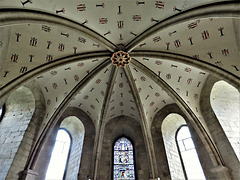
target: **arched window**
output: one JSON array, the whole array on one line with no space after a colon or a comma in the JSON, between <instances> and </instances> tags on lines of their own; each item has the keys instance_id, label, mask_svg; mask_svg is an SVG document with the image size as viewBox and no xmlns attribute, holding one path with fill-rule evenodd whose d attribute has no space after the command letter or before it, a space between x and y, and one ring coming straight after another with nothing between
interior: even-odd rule
<instances>
[{"instance_id":1,"label":"arched window","mask_svg":"<svg viewBox=\"0 0 240 180\"><path fill-rule=\"evenodd\" d=\"M134 161L133 150L133 146L131 142L126 138L125 137L121 137L115 142L114 147L114 165L113 169L114 173L113 174L114 180L124 179L133 180L135 179Z\"/></svg>"},{"instance_id":2,"label":"arched window","mask_svg":"<svg viewBox=\"0 0 240 180\"><path fill-rule=\"evenodd\" d=\"M240 94L236 88L226 82L221 80L221 81L216 82L213 87L210 96L210 102L214 112L228 139L239 161L240 161L240 145L239 147L240 141L240 125L239 121L240 117Z\"/></svg>"},{"instance_id":3,"label":"arched window","mask_svg":"<svg viewBox=\"0 0 240 180\"><path fill-rule=\"evenodd\" d=\"M0 108L0 123L2 121L5 111L5 104L1 107Z\"/></svg>"},{"instance_id":4,"label":"arched window","mask_svg":"<svg viewBox=\"0 0 240 180\"><path fill-rule=\"evenodd\" d=\"M2 121L3 115L3 107L0 107L0 123Z\"/></svg>"},{"instance_id":5,"label":"arched window","mask_svg":"<svg viewBox=\"0 0 240 180\"><path fill-rule=\"evenodd\" d=\"M176 138L177 146L179 151L180 157L181 160L184 173L186 179L201 179L201 180L205 179L205 177L195 148L189 129L186 125L182 125L177 131L176 134Z\"/></svg>"},{"instance_id":6,"label":"arched window","mask_svg":"<svg viewBox=\"0 0 240 180\"><path fill-rule=\"evenodd\" d=\"M66 172L67 162L68 159L71 142L71 138L67 131L63 129L59 129L57 135L56 140L52 153L45 179L48 180L58 179L59 180L65 179L64 177Z\"/></svg>"}]
</instances>

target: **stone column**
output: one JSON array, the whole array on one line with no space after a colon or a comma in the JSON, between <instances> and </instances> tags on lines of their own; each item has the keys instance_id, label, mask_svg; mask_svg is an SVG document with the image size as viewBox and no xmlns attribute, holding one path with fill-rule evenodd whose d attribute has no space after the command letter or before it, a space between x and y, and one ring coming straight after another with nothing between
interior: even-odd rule
<instances>
[{"instance_id":1,"label":"stone column","mask_svg":"<svg viewBox=\"0 0 240 180\"><path fill-rule=\"evenodd\" d=\"M167 179L171 179L171 178L168 161L167 158L166 151L162 134L161 129L162 128L152 128L152 138L154 146L155 155L157 163L157 168L158 172L157 176L159 176L159 180L161 178L166 180Z\"/></svg>"},{"instance_id":2,"label":"stone column","mask_svg":"<svg viewBox=\"0 0 240 180\"><path fill-rule=\"evenodd\" d=\"M231 179L240 179L240 163L231 145L214 112L211 106L210 101L210 96L213 85L218 81L218 79L210 75L207 80L203 88L203 90L201 94L201 110L207 126L211 135L212 138L217 148L221 158L224 166L215 166L217 167L211 169L211 172L221 174L225 174L227 171L230 175Z\"/></svg>"},{"instance_id":3,"label":"stone column","mask_svg":"<svg viewBox=\"0 0 240 180\"><path fill-rule=\"evenodd\" d=\"M38 176L38 173L35 171L30 169L26 169L28 170L24 170L22 173L22 175L21 179L24 180L36 180Z\"/></svg>"}]
</instances>

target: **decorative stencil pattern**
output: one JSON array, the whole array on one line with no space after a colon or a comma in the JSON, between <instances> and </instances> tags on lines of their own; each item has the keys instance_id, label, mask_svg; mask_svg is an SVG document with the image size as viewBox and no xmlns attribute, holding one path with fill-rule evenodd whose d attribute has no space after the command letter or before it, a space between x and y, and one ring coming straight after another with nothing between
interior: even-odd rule
<instances>
[{"instance_id":1,"label":"decorative stencil pattern","mask_svg":"<svg viewBox=\"0 0 240 180\"><path fill-rule=\"evenodd\" d=\"M138 108L137 107L130 88L129 83L123 70L123 68L119 68L118 73L116 78L111 96L107 113L107 119L109 120L113 118L118 116L123 115L129 116L134 118L138 121L140 117L139 116Z\"/></svg>"},{"instance_id":2,"label":"decorative stencil pattern","mask_svg":"<svg viewBox=\"0 0 240 180\"><path fill-rule=\"evenodd\" d=\"M162 79L179 95L199 118L202 119L202 116L200 112L200 100L200 95L203 85L205 82L209 74L206 72L194 67L177 62L175 62L168 60L149 58L143 58L137 60L152 70L156 75ZM135 71L136 76L140 76L136 74L137 73L139 73L136 67L132 68L132 72L134 72ZM144 80L145 76L142 75L142 78L140 82Z\"/></svg>"},{"instance_id":3,"label":"decorative stencil pattern","mask_svg":"<svg viewBox=\"0 0 240 180\"><path fill-rule=\"evenodd\" d=\"M8 40L0 40L2 42L2 46L5 45L10 49L5 56L5 62L2 69L0 73L3 78L0 83L0 87L4 85L8 82L21 75L39 66L61 58L91 51L105 50L105 48L96 43L90 39L85 37L80 34L66 29L53 26L49 25L43 25L29 24L27 25L20 25L12 26L10 31L9 38L10 36L9 42L5 42ZM5 49L3 48L0 47L0 49Z\"/></svg>"},{"instance_id":4,"label":"decorative stencil pattern","mask_svg":"<svg viewBox=\"0 0 240 180\"><path fill-rule=\"evenodd\" d=\"M47 122L52 115L56 109L66 97L73 88L86 76L94 69L92 68L94 68L105 59L99 59L98 61L90 60L82 61L75 63L70 64L67 66L63 66L45 73L41 75L36 78L35 79L41 88L45 98L47 110L44 121Z\"/></svg>"},{"instance_id":5,"label":"decorative stencil pattern","mask_svg":"<svg viewBox=\"0 0 240 180\"><path fill-rule=\"evenodd\" d=\"M148 28L154 25L160 21L168 17L179 13L189 8L194 6L201 5L207 2L213 2L217 0L181 0L161 1L131 0L126 3L122 0L123 1L91 1L83 0L79 1L71 0L66 1L50 0L34 1L33 0L31 4L29 1L11 0L11 2L7 0L3 0L0 5L4 7L14 6L15 7L35 9L45 11L65 17L71 19L84 25L85 26L94 30L114 43L120 46L127 43ZM147 9L150 11L143 11Z\"/></svg>"},{"instance_id":6,"label":"decorative stencil pattern","mask_svg":"<svg viewBox=\"0 0 240 180\"><path fill-rule=\"evenodd\" d=\"M134 79L144 110L148 122L152 122L153 119L156 113L162 108L166 105L171 104L175 102L168 94L151 79L145 74L132 65L130 65L131 70L133 74Z\"/></svg>"},{"instance_id":7,"label":"decorative stencil pattern","mask_svg":"<svg viewBox=\"0 0 240 180\"><path fill-rule=\"evenodd\" d=\"M220 18L208 18L205 19L190 21L173 26L169 28L163 30L151 36L145 41L140 44L135 50L145 50L164 51L176 53L186 55L193 58L197 60L202 60L213 65L226 70L240 77L240 62L239 58L240 56L238 48L238 43L236 38L240 35L235 31L238 27L240 19Z\"/></svg>"},{"instance_id":8,"label":"decorative stencil pattern","mask_svg":"<svg viewBox=\"0 0 240 180\"><path fill-rule=\"evenodd\" d=\"M8 84L15 85L16 80L20 77L25 77L28 72L37 70L41 67L47 67L54 62L60 62L69 57L77 57L77 55L88 55L88 60L77 60L67 64L61 65L28 80L35 80L41 88L46 102L46 112L43 126L47 123L57 109L78 83L105 60L101 57L93 59L90 55L102 52L108 54L111 47L105 48L101 44L107 47L107 43L119 48L115 51L124 50L125 45L130 45L136 37L136 43L139 35L164 20L171 17L175 18L187 9L218 1L218 0L194 0L149 1L145 0L91 1L83 0L79 1L71 0L66 1L52 0L0 0L0 8L18 8L19 11L28 9L53 14L60 18L66 18L72 21L79 23L81 28L92 31L86 38L82 32L49 24L43 24L27 23L15 25L10 24L2 26L0 21L0 97L2 91L9 88ZM193 58L193 61L212 65L220 72L228 73L231 78L240 77L239 55L240 39L239 30L239 18L226 18L219 16L219 18L210 17L174 24L164 29L160 29L137 45L133 50L143 51L157 51L174 53ZM115 79L109 102L106 106L108 109L104 110L103 102L106 97L106 89L111 81L110 73L113 66L109 57L109 66L100 69L86 85L78 89L75 97L68 102L68 106L77 107L85 111L97 126L102 112L106 112L106 121L122 115L134 118L140 122L139 108L133 96L129 83L122 67L118 67L118 73ZM179 95L198 118L202 120L199 103L202 88L209 74L204 70L180 62L153 58L135 58L163 80ZM150 125L157 112L167 105L176 102L164 90L149 77L147 70L142 71L133 65L131 60L129 64L139 95L148 124ZM0 10L3 15L4 11Z\"/></svg>"},{"instance_id":9,"label":"decorative stencil pattern","mask_svg":"<svg viewBox=\"0 0 240 180\"><path fill-rule=\"evenodd\" d=\"M106 95L106 91L110 74L112 67L112 65L111 65L104 69L100 72L98 74L95 78L91 79L91 83L90 81L87 86L78 93L71 102L69 106L74 106L79 108L86 112L93 120L96 125L101 116L101 112L105 95Z\"/></svg>"}]
</instances>

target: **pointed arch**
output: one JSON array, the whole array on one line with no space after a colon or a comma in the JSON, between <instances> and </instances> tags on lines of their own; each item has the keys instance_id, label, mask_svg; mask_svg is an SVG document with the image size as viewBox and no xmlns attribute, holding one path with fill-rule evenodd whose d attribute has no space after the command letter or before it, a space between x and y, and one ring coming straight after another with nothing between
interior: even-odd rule
<instances>
[{"instance_id":1,"label":"pointed arch","mask_svg":"<svg viewBox=\"0 0 240 180\"><path fill-rule=\"evenodd\" d=\"M71 139L71 148L70 146L68 161L66 165L65 172L63 179L77 179L78 177L78 173L81 162L82 151L84 142L85 129L83 124L80 119L75 116L71 116L67 117L61 122L59 130L62 129L64 129L69 135Z\"/></svg>"},{"instance_id":2,"label":"pointed arch","mask_svg":"<svg viewBox=\"0 0 240 180\"><path fill-rule=\"evenodd\" d=\"M172 104L166 106L157 113L152 123L151 128L152 138L153 136L154 149L157 161L158 168L158 172L161 178L162 177L170 176L170 167L167 155L167 151L169 151L166 147L166 143L164 143L164 138L162 125L164 120L169 114L174 113L179 115L184 121L175 121L179 123L177 127L175 123L171 121L170 127L175 126L175 130L173 134L172 131L168 131L172 134L172 142L175 146L175 153L179 157L177 150L175 140L175 133L179 126L183 124L187 124L190 130L198 155L206 177L212 179L221 178L223 177L228 179L229 175L225 167L225 166L215 164L211 159L213 154L208 151L208 147L202 142L201 137L203 134L196 131L194 124L190 118L189 120L187 116L176 104ZM173 146L169 145L170 149ZM171 144L171 142L167 142L169 143ZM184 174L183 177L184 180Z\"/></svg>"},{"instance_id":3,"label":"pointed arch","mask_svg":"<svg viewBox=\"0 0 240 180\"><path fill-rule=\"evenodd\" d=\"M65 110L60 118L56 119L55 124L51 125L44 137L42 143L37 147L35 156L30 160L31 164L27 164L26 171L30 169L32 171L36 174L34 178L44 179L47 169L47 165L49 161L54 144L56 135L59 128L63 128L67 129L71 134L73 141L68 167L66 171L66 179L83 179L87 177L91 179L90 175L92 171L93 151L93 147L95 135L95 128L92 119L84 112L78 108L70 107ZM83 129L87 129L87 131L82 132ZM31 174L27 174L27 176L31 176ZM73 166L75 168L69 168ZM74 170L74 172L71 171Z\"/></svg>"}]
</instances>

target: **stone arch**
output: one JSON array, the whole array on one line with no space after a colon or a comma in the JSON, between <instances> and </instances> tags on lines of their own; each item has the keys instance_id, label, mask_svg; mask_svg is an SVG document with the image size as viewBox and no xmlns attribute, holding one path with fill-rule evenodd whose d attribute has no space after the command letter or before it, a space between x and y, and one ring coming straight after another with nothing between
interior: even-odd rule
<instances>
[{"instance_id":1,"label":"stone arch","mask_svg":"<svg viewBox=\"0 0 240 180\"><path fill-rule=\"evenodd\" d=\"M211 75L209 75L203 87L200 98L200 108L207 127L213 140L217 147L222 158L223 164L228 168L220 168L219 172L220 171L229 171L229 173L232 179L239 179L240 177L240 163L225 133L223 128L220 123L211 105L211 95L212 89L215 83L219 81L219 79ZM220 109L222 109L221 106Z\"/></svg>"},{"instance_id":2,"label":"stone arch","mask_svg":"<svg viewBox=\"0 0 240 180\"><path fill-rule=\"evenodd\" d=\"M42 122L44 114L45 114L45 101L41 89L35 82L36 81L32 81L21 87L21 90L24 91L21 95L17 93L17 98L14 99L19 101L20 105L15 107L16 112L20 111L22 109L26 111L20 113L16 113L13 109L9 109L9 111L13 110L13 113L15 113L15 117L24 120L24 121L17 132L22 132L22 139L20 144L18 144L18 149L15 156L10 169L6 178L7 179L19 179L17 178L22 177L25 173L24 169L26 168L27 163L29 159L29 156L33 148L39 133L39 128ZM21 102L25 102L29 104L29 108L25 109L23 104ZM11 118L11 114L6 114L7 119ZM27 96L28 93L31 96ZM23 98L28 100L23 100ZM16 90L18 91L20 88ZM17 124L16 122L15 127Z\"/></svg>"},{"instance_id":3,"label":"stone arch","mask_svg":"<svg viewBox=\"0 0 240 180\"><path fill-rule=\"evenodd\" d=\"M97 179L102 180L112 179L112 169L113 161L112 163L113 157L113 144L117 138L124 136L127 137L132 142L134 147L135 161L135 171L136 179L149 179L150 175L150 171L149 168L150 166L148 161L146 161L147 153L145 145L141 127L139 123L134 119L130 117L124 116L120 116L111 120L106 124L104 134L102 146L102 150L99 165L102 168L98 170L98 175ZM105 169L105 171L101 171L101 169Z\"/></svg>"},{"instance_id":4,"label":"stone arch","mask_svg":"<svg viewBox=\"0 0 240 180\"><path fill-rule=\"evenodd\" d=\"M176 135L176 133L180 126L185 125L186 125L186 123L184 119L181 115L174 113L170 113L169 115L165 117L161 127L164 143L166 149L166 153L169 165L170 172L172 180L173 179L177 179L177 178L181 179L185 179L184 174L181 163L180 158L178 151L175 137Z\"/></svg>"},{"instance_id":5,"label":"stone arch","mask_svg":"<svg viewBox=\"0 0 240 180\"><path fill-rule=\"evenodd\" d=\"M69 162L70 153L72 145L72 138L71 134L66 128L62 128L60 127L57 132L55 143L51 155L47 170L45 177L45 179L64 179L69 178L69 172L67 176L67 169ZM72 173L70 173L70 176L74 174Z\"/></svg>"},{"instance_id":6,"label":"stone arch","mask_svg":"<svg viewBox=\"0 0 240 180\"><path fill-rule=\"evenodd\" d=\"M85 130L83 144L82 149L82 153L80 162L80 166L78 170L78 179L88 180L91 178L91 174L93 170L93 151L95 138L96 132L95 126L92 119L83 111L81 109L74 107L68 107L65 111L60 118L61 123L62 121L62 120L66 118L66 117L73 116L77 117L82 123L84 127Z\"/></svg>"},{"instance_id":7,"label":"stone arch","mask_svg":"<svg viewBox=\"0 0 240 180\"><path fill-rule=\"evenodd\" d=\"M189 161L189 157L183 156L182 152L179 147L178 141L177 140L178 136L178 132L184 127L188 128L187 124L185 120L180 114L174 113L170 113L169 115L165 117L163 122L162 125L162 131L164 142L165 147L171 175L172 179L194 179L198 178L200 179L204 179L202 168L200 164L198 156L194 147L191 151L193 155L191 161ZM189 162L193 163L196 165L195 167L189 166ZM193 138L188 139L191 141L192 139ZM188 153L190 152L189 150Z\"/></svg>"},{"instance_id":8,"label":"stone arch","mask_svg":"<svg viewBox=\"0 0 240 180\"><path fill-rule=\"evenodd\" d=\"M211 106L223 129L239 160L240 160L240 94L237 89L226 82L222 80L215 83L212 88L210 96L210 102Z\"/></svg>"},{"instance_id":9,"label":"stone arch","mask_svg":"<svg viewBox=\"0 0 240 180\"><path fill-rule=\"evenodd\" d=\"M27 174L30 178L40 179L44 179L45 177L52 150L53 149L58 129L64 127L71 131L73 134L70 135L76 134L81 142L76 141L76 146L73 152L72 150L70 154L69 165L70 167L73 162L73 166L79 164L72 170L67 169L69 172L66 177L73 177L77 179L84 179L88 180L92 171L92 165L93 149L95 137L95 128L92 120L85 112L78 108L74 107L68 107L63 113L60 118L55 120L54 125L50 127L45 135L43 140L38 148L36 155L33 157L31 166L31 172ZM78 130L82 131L82 129L86 129L84 135L81 133L77 133ZM76 152L82 148L79 146L83 146L81 152ZM79 127L73 127L77 123ZM69 122L76 122L70 125ZM70 162L70 159L75 160L72 162ZM83 126L79 125L80 122ZM80 168L79 166L80 163Z\"/></svg>"},{"instance_id":10,"label":"stone arch","mask_svg":"<svg viewBox=\"0 0 240 180\"><path fill-rule=\"evenodd\" d=\"M32 85L32 87L27 87L22 86L13 92L11 94L7 99L6 104L6 112L3 120L0 125L0 134L2 140L0 148L2 153L6 152L8 147L12 149L9 155L8 160L4 159L4 154L1 155L1 161L4 161L5 165L5 170L3 169L1 173L0 177L4 179L18 179L25 167L27 160L36 138L37 132L36 127L39 125L35 122L41 122L41 115L44 110L44 104L40 88L38 86ZM3 172L8 169L8 174Z\"/></svg>"},{"instance_id":11,"label":"stone arch","mask_svg":"<svg viewBox=\"0 0 240 180\"><path fill-rule=\"evenodd\" d=\"M85 130L81 120L74 116L70 116L66 118L61 122L60 127L61 128L65 129L70 134L71 138L71 147L69 156L68 161L68 165L66 171L65 179L77 179L79 169L83 146Z\"/></svg>"},{"instance_id":12,"label":"stone arch","mask_svg":"<svg viewBox=\"0 0 240 180\"><path fill-rule=\"evenodd\" d=\"M204 144L201 136L205 137L204 138L211 138L208 136L206 137L205 134L207 132L202 132L198 130L196 130L195 122L192 122L194 121L187 118L187 117L176 104L172 104L166 106L156 114L151 127L151 131L153 140L155 154L157 161L158 171L160 175L160 177L166 177L171 178L170 175L169 165L166 154L166 150L163 139L161 128L163 121L168 114L172 113L176 113L182 116L186 123L191 133L198 155L201 164L206 178L215 179L222 177L229 178L229 175L224 166L218 164L217 165L215 161L213 161L212 157L217 156L219 159L219 155L212 152L207 145Z\"/></svg>"},{"instance_id":13,"label":"stone arch","mask_svg":"<svg viewBox=\"0 0 240 180\"><path fill-rule=\"evenodd\" d=\"M175 177L171 177L170 166L171 168L171 161L170 163L168 162L167 151L167 145L164 141L162 129L163 122L164 120L169 114L174 113L180 114L181 116L185 117L184 115L176 104L173 104L165 106L161 111L160 111L157 113L151 125L151 133L153 141L154 149L155 154L157 162L158 175L161 177L159 178L170 179ZM177 150L177 149L176 145L174 149L175 150L174 154L179 157ZM173 138L171 142L175 144L175 139ZM179 173L179 177L182 177L181 170ZM180 160L175 162L178 163L176 164L180 165ZM179 125L182 124L181 121ZM175 138L175 133L174 136Z\"/></svg>"}]
</instances>

